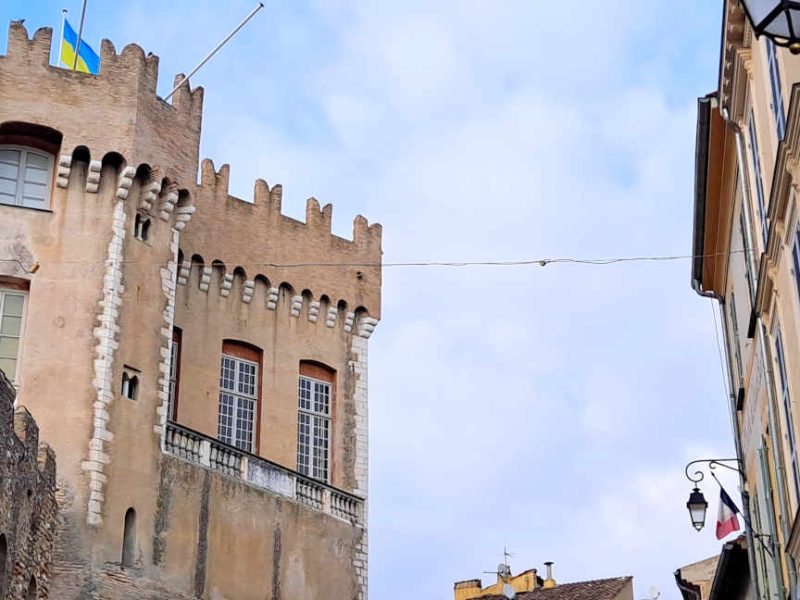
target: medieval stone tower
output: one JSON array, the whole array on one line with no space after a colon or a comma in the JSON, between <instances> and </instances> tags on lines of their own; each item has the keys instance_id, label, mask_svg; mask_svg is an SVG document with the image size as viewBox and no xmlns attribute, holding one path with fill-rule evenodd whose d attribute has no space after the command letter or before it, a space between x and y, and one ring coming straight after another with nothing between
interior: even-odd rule
<instances>
[{"instance_id":1,"label":"medieval stone tower","mask_svg":"<svg viewBox=\"0 0 800 600\"><path fill-rule=\"evenodd\" d=\"M0 364L57 455L59 516L50 598L366 599L367 539L367 341L380 318L381 228L357 216L351 242L331 234L331 208L309 199L305 224L281 214L281 188L257 180L252 203L228 195L228 165L198 164L203 91L182 86L170 104L156 96L158 59L132 44L118 54L108 40L102 43L100 75L94 76L48 66L53 32L42 28L30 39L22 24L11 23L7 55L0 57L0 320Z\"/></svg>"}]
</instances>

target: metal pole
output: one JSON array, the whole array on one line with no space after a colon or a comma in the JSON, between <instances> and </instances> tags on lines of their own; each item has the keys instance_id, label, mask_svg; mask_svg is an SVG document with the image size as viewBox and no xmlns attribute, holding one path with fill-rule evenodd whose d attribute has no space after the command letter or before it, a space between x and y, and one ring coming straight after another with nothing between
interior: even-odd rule
<instances>
[{"instance_id":1,"label":"metal pole","mask_svg":"<svg viewBox=\"0 0 800 600\"><path fill-rule=\"evenodd\" d=\"M264 2L259 2L258 6L229 34L193 69L184 77L164 99L166 101L203 66L215 55L217 51L231 39L239 30L243 28L252 17L260 10L264 7Z\"/></svg>"},{"instance_id":2,"label":"metal pole","mask_svg":"<svg viewBox=\"0 0 800 600\"><path fill-rule=\"evenodd\" d=\"M84 25L85 16L88 0L84 0L83 3L81 17L79 26L78 37L75 50L74 62L73 63L72 70L75 70L77 65L81 43L83 27Z\"/></svg>"},{"instance_id":3,"label":"metal pole","mask_svg":"<svg viewBox=\"0 0 800 600\"><path fill-rule=\"evenodd\" d=\"M62 48L63 50L64 33L66 17L67 13L67 9L62 9L62 26L60 40L58 48L58 64L60 67L63 63L65 67L68 66L62 62L61 58Z\"/></svg>"}]
</instances>

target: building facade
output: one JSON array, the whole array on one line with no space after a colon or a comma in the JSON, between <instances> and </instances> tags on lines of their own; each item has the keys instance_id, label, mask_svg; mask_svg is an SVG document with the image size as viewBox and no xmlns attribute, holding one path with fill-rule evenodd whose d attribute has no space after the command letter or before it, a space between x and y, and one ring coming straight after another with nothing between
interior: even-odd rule
<instances>
[{"instance_id":1,"label":"building facade","mask_svg":"<svg viewBox=\"0 0 800 600\"><path fill-rule=\"evenodd\" d=\"M181 86L169 104L156 96L158 58L131 44L118 53L110 42L102 41L100 75L94 76L49 66L52 30L40 28L31 39L21 23L11 23L7 54L0 57L0 311L14 323L0 334L0 363L59 457L59 520L49 597L114 599L130 597L264 599L367 598L367 342L380 317L381 228L357 216L350 241L331 234L332 208L308 199L304 223L281 214L282 187L257 180L251 202L228 195L228 166L199 160L203 89Z\"/></svg>"},{"instance_id":2,"label":"building facade","mask_svg":"<svg viewBox=\"0 0 800 600\"><path fill-rule=\"evenodd\" d=\"M718 90L698 100L696 175L692 286L697 292L718 302L727 358L729 398L737 455L741 469L742 506L747 522L749 561L753 598L797 598L797 566L800 560L800 453L800 403L800 243L797 196L800 175L800 59L764 38L757 39L738 0L725 0Z\"/></svg>"},{"instance_id":3,"label":"building facade","mask_svg":"<svg viewBox=\"0 0 800 600\"><path fill-rule=\"evenodd\" d=\"M752 600L753 590L750 574L747 546L745 535L731 541L725 543L719 555L679 568L674 574L677 586L684 600Z\"/></svg>"}]
</instances>

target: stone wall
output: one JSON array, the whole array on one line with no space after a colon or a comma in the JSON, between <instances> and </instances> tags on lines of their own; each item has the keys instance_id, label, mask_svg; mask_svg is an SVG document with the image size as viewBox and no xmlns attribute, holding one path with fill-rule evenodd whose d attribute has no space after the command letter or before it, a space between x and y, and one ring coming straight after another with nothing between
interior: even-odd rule
<instances>
[{"instance_id":1,"label":"stone wall","mask_svg":"<svg viewBox=\"0 0 800 600\"><path fill-rule=\"evenodd\" d=\"M168 455L162 455L159 473L149 486L156 504L142 513L151 512L156 516L153 521L142 520L136 524L135 561L131 566L120 565L118 555L90 564L58 560L55 567L54 597L87 600L123 600L131 598L154 600L186 600L193 598L251 600L355 600L363 598L359 571L352 563L353 553L361 546L364 530L340 519L333 518L297 502L263 490L231 477ZM59 536L59 554L68 555L71 542L66 536Z\"/></svg>"},{"instance_id":2,"label":"stone wall","mask_svg":"<svg viewBox=\"0 0 800 600\"><path fill-rule=\"evenodd\" d=\"M49 584L57 511L55 495L55 480L56 476L55 455L47 445L39 442L39 431L35 421L24 407L13 408L15 389L0 370L0 597L10 600L23 599L45 599L50 597Z\"/></svg>"}]
</instances>

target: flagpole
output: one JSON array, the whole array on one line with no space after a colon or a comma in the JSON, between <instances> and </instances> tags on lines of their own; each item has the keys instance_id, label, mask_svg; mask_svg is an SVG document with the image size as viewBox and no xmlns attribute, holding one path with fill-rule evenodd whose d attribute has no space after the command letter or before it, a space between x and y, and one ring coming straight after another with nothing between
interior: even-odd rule
<instances>
[{"instance_id":1,"label":"flagpole","mask_svg":"<svg viewBox=\"0 0 800 600\"><path fill-rule=\"evenodd\" d=\"M76 70L82 38L82 33L84 24L85 16L87 5L88 0L84 0L83 2L80 22L79 26L78 37L75 50L75 54L73 63L72 70Z\"/></svg>"},{"instance_id":2,"label":"flagpole","mask_svg":"<svg viewBox=\"0 0 800 600\"><path fill-rule=\"evenodd\" d=\"M222 48L232 37L238 33L257 12L264 8L264 2L260 1L255 9L230 33L194 68L184 77L164 99L166 101L203 66L215 55L218 50Z\"/></svg>"},{"instance_id":3,"label":"flagpole","mask_svg":"<svg viewBox=\"0 0 800 600\"><path fill-rule=\"evenodd\" d=\"M64 8L61 12L62 12L62 24L60 40L58 48L58 62L59 68L63 63L65 67L68 66L61 61L61 55L63 47L64 37L64 33L66 17L68 11Z\"/></svg>"}]
</instances>

